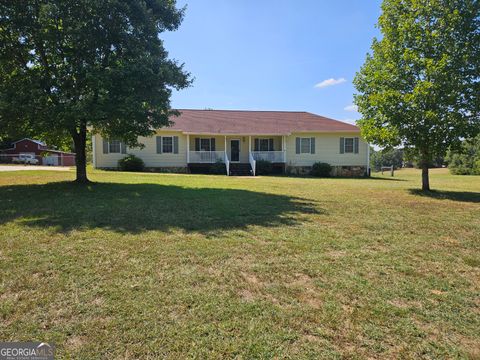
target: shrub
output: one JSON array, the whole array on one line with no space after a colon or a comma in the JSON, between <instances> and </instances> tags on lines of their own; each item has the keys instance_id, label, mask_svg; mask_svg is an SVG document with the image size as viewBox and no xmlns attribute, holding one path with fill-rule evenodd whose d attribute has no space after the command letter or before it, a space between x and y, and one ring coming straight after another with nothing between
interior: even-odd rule
<instances>
[{"instance_id":1,"label":"shrub","mask_svg":"<svg viewBox=\"0 0 480 360\"><path fill-rule=\"evenodd\" d=\"M125 171L143 171L145 167L145 165L142 159L134 155L130 154L128 154L128 155L118 161L118 166L120 170Z\"/></svg>"},{"instance_id":2,"label":"shrub","mask_svg":"<svg viewBox=\"0 0 480 360\"><path fill-rule=\"evenodd\" d=\"M311 171L311 175L317 177L330 177L332 169L331 164L318 162L313 164Z\"/></svg>"},{"instance_id":3,"label":"shrub","mask_svg":"<svg viewBox=\"0 0 480 360\"><path fill-rule=\"evenodd\" d=\"M217 160L210 168L210 173L212 174L221 175L225 175L226 173L226 166L224 162L220 160Z\"/></svg>"},{"instance_id":4,"label":"shrub","mask_svg":"<svg viewBox=\"0 0 480 360\"><path fill-rule=\"evenodd\" d=\"M257 160L256 163L256 175L267 175L272 174L273 170L273 166L271 162L266 160Z\"/></svg>"},{"instance_id":5,"label":"shrub","mask_svg":"<svg viewBox=\"0 0 480 360\"><path fill-rule=\"evenodd\" d=\"M457 152L449 151L446 159L448 163L448 167L451 173L455 175L480 175L480 134L476 138L472 139L464 140L461 147Z\"/></svg>"}]
</instances>

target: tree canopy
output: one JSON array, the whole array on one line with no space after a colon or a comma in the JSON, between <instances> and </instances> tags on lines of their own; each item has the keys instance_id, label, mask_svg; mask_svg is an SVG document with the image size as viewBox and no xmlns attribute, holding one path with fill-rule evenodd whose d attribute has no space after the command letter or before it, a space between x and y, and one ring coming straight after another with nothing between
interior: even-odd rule
<instances>
[{"instance_id":1,"label":"tree canopy","mask_svg":"<svg viewBox=\"0 0 480 360\"><path fill-rule=\"evenodd\" d=\"M448 163L448 166L451 172L456 175L480 175L480 134L476 138L463 141L462 145L460 149L456 151L448 151L446 159Z\"/></svg>"},{"instance_id":2,"label":"tree canopy","mask_svg":"<svg viewBox=\"0 0 480 360\"><path fill-rule=\"evenodd\" d=\"M480 130L480 2L473 0L384 0L378 25L383 38L373 40L372 50L354 81L358 94L354 97L362 117L358 123L366 140L382 147L403 146L416 156L422 168L422 188L429 191L428 166L435 158L444 156L447 150L458 148L462 139L475 136Z\"/></svg>"},{"instance_id":3,"label":"tree canopy","mask_svg":"<svg viewBox=\"0 0 480 360\"><path fill-rule=\"evenodd\" d=\"M404 157L403 149L384 149L386 150L374 151L371 152L370 160L370 164L372 168L376 171L380 171L382 167L387 166L394 166L395 169L403 167Z\"/></svg>"},{"instance_id":4,"label":"tree canopy","mask_svg":"<svg viewBox=\"0 0 480 360\"><path fill-rule=\"evenodd\" d=\"M70 136L74 141L77 154L77 181L86 182L85 147L87 128L107 138L120 139L130 146L136 146L138 136L150 136L155 129L168 125L170 116L176 114L170 107L171 90L184 88L190 85L189 74L184 71L182 64L170 59L159 36L162 32L177 30L183 18L184 9L177 9L175 0L37 0L15 1L11 0L0 3L0 123L6 127L22 127L36 133L47 133L51 136L63 137Z\"/></svg>"}]
</instances>

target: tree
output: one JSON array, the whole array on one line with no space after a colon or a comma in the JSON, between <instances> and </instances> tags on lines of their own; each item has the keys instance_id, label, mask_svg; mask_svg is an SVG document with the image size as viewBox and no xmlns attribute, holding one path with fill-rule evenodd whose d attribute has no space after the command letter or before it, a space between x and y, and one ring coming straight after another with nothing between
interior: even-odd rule
<instances>
[{"instance_id":1,"label":"tree","mask_svg":"<svg viewBox=\"0 0 480 360\"><path fill-rule=\"evenodd\" d=\"M394 166L394 168L401 168L403 165L403 149L386 149L378 151L372 151L370 159L371 165L376 171L380 171L382 166Z\"/></svg>"},{"instance_id":2,"label":"tree","mask_svg":"<svg viewBox=\"0 0 480 360\"><path fill-rule=\"evenodd\" d=\"M177 113L169 108L172 89L182 89L190 85L189 74L184 71L182 65L170 59L159 37L160 32L176 30L183 19L184 9L177 9L175 0L30 0L20 1L12 0L0 2L0 128L21 126L37 133L47 133L53 137L71 137L75 145L77 169L76 182L87 182L85 150L87 131L97 132L107 138L120 139L130 146L138 146L138 136L150 136L155 129L169 124L169 118Z\"/></svg>"},{"instance_id":3,"label":"tree","mask_svg":"<svg viewBox=\"0 0 480 360\"><path fill-rule=\"evenodd\" d=\"M435 158L443 157L448 149L458 148L462 138L474 137L479 131L480 92L480 2L475 0L384 0L378 26L383 36L381 40L373 39L372 53L367 55L366 61L355 77L354 83L358 93L354 99L363 118L358 122L365 139L382 147L401 145L414 153L422 170L422 190L430 190L428 166Z\"/></svg>"},{"instance_id":4,"label":"tree","mask_svg":"<svg viewBox=\"0 0 480 360\"><path fill-rule=\"evenodd\" d=\"M457 175L480 175L480 135L475 138L463 141L460 151L448 151L446 160L451 173Z\"/></svg>"}]
</instances>

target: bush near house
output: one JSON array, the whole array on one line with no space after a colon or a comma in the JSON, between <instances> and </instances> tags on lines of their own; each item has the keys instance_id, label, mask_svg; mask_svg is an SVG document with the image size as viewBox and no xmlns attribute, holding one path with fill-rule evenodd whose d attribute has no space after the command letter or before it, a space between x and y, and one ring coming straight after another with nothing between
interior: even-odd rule
<instances>
[{"instance_id":1,"label":"bush near house","mask_svg":"<svg viewBox=\"0 0 480 360\"><path fill-rule=\"evenodd\" d=\"M211 166L209 171L211 174L220 175L225 175L226 173L226 166L224 162L220 160Z\"/></svg>"},{"instance_id":2,"label":"bush near house","mask_svg":"<svg viewBox=\"0 0 480 360\"><path fill-rule=\"evenodd\" d=\"M145 165L142 159L134 155L130 154L128 154L128 155L118 161L118 166L120 170L125 171L144 171L145 167Z\"/></svg>"},{"instance_id":3,"label":"bush near house","mask_svg":"<svg viewBox=\"0 0 480 360\"><path fill-rule=\"evenodd\" d=\"M259 175L269 175L273 173L273 165L270 161L264 160L257 160L256 163L256 174Z\"/></svg>"},{"instance_id":4,"label":"bush near house","mask_svg":"<svg viewBox=\"0 0 480 360\"><path fill-rule=\"evenodd\" d=\"M332 168L330 164L321 162L317 162L312 165L311 174L312 176L319 177L330 177L331 175Z\"/></svg>"}]
</instances>

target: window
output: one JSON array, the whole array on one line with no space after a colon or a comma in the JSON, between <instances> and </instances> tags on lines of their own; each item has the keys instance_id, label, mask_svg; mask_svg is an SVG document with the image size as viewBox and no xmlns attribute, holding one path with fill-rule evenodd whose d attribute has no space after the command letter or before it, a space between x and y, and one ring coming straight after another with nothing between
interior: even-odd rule
<instances>
[{"instance_id":1,"label":"window","mask_svg":"<svg viewBox=\"0 0 480 360\"><path fill-rule=\"evenodd\" d=\"M354 138L345 138L344 141L344 152L347 153L353 153L354 151Z\"/></svg>"},{"instance_id":2,"label":"window","mask_svg":"<svg viewBox=\"0 0 480 360\"><path fill-rule=\"evenodd\" d=\"M169 136L170 137L164 136L166 137L162 137L162 152L165 153L173 153L173 137Z\"/></svg>"},{"instance_id":3,"label":"window","mask_svg":"<svg viewBox=\"0 0 480 360\"><path fill-rule=\"evenodd\" d=\"M109 153L120 153L121 151L121 142L118 140L110 140L109 145Z\"/></svg>"},{"instance_id":4,"label":"window","mask_svg":"<svg viewBox=\"0 0 480 360\"><path fill-rule=\"evenodd\" d=\"M273 138L266 138L264 139L258 139L258 143L256 144L257 150L255 151L274 151L274 149L273 142L274 142Z\"/></svg>"},{"instance_id":5,"label":"window","mask_svg":"<svg viewBox=\"0 0 480 360\"><path fill-rule=\"evenodd\" d=\"M201 138L200 141L200 151L211 151L211 139L209 138Z\"/></svg>"},{"instance_id":6,"label":"window","mask_svg":"<svg viewBox=\"0 0 480 360\"><path fill-rule=\"evenodd\" d=\"M254 151L263 151L261 152L270 151L274 151L274 139L272 138L255 138L254 141Z\"/></svg>"},{"instance_id":7,"label":"window","mask_svg":"<svg viewBox=\"0 0 480 360\"><path fill-rule=\"evenodd\" d=\"M300 152L303 153L311 153L311 139L309 138L300 138Z\"/></svg>"}]
</instances>

